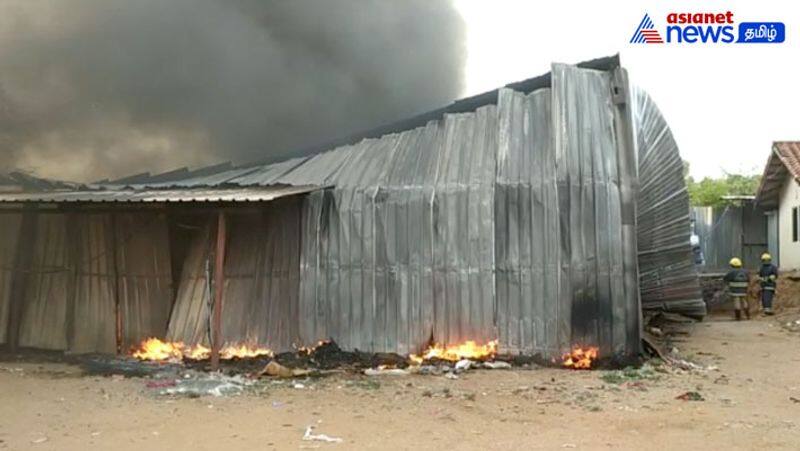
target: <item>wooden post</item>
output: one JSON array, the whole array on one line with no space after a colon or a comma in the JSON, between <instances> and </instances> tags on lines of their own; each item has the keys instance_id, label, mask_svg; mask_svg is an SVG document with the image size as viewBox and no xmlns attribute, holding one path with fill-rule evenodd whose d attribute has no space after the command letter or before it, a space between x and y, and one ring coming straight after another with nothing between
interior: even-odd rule
<instances>
[{"instance_id":1,"label":"wooden post","mask_svg":"<svg viewBox=\"0 0 800 451\"><path fill-rule=\"evenodd\" d=\"M223 341L222 334L221 320L223 305L224 281L224 268L226 245L226 219L224 211L218 212L218 221L216 239L216 248L214 274L214 302L213 306L212 339L211 360L212 370L216 371L219 367L219 352Z\"/></svg>"},{"instance_id":2,"label":"wooden post","mask_svg":"<svg viewBox=\"0 0 800 451\"><path fill-rule=\"evenodd\" d=\"M112 251L110 258L112 278L113 278L115 323L115 331L116 351L118 355L122 354L124 345L124 315L121 295L122 291L121 281L123 277L120 273L119 268L119 263L120 253L119 251L120 241L118 237L117 222L117 214L112 212L110 215L111 243Z\"/></svg>"}]
</instances>

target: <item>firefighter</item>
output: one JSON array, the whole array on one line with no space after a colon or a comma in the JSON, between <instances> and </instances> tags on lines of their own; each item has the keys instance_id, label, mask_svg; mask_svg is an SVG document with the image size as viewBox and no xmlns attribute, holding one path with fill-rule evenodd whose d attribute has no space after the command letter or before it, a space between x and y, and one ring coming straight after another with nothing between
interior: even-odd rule
<instances>
[{"instance_id":1,"label":"firefighter","mask_svg":"<svg viewBox=\"0 0 800 451\"><path fill-rule=\"evenodd\" d=\"M775 293L778 274L778 270L776 266L771 263L771 255L768 253L763 253L761 257L762 265L759 271L759 277L761 288L761 301L764 314L769 315L773 315L772 304L773 298Z\"/></svg>"},{"instance_id":2,"label":"firefighter","mask_svg":"<svg viewBox=\"0 0 800 451\"><path fill-rule=\"evenodd\" d=\"M724 280L727 284L729 294L733 300L735 311L735 318L738 322L741 319L743 309L749 320L749 312L747 300L747 293L749 278L747 271L742 268L742 263L739 258L735 257L730 260L731 270L724 276Z\"/></svg>"}]
</instances>

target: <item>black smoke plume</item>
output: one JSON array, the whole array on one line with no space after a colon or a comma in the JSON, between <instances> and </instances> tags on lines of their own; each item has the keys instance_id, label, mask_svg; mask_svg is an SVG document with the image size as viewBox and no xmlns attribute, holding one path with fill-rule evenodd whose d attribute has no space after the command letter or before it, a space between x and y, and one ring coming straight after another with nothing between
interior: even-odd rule
<instances>
[{"instance_id":1,"label":"black smoke plume","mask_svg":"<svg viewBox=\"0 0 800 451\"><path fill-rule=\"evenodd\" d=\"M446 104L461 94L465 35L463 20L448 1L431 0L0 0L0 169L30 169L39 175L81 181L225 161L243 162L276 160L295 155L298 149Z\"/></svg>"}]
</instances>

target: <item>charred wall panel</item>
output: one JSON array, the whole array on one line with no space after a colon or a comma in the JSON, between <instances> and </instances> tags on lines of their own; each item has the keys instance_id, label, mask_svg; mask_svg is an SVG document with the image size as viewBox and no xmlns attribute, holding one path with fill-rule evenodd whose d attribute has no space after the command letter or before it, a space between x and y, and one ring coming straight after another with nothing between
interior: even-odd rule
<instances>
[{"instance_id":1,"label":"charred wall panel","mask_svg":"<svg viewBox=\"0 0 800 451\"><path fill-rule=\"evenodd\" d=\"M306 202L305 237L314 241L304 246L301 306L301 337L308 343L332 336L345 347L373 351L417 352L431 340L450 343L471 339L486 341L496 338L494 319L494 250L493 201L496 143L496 107L489 106L472 113L446 116L442 122L375 140L369 140L334 151L347 161L318 182L337 186L326 196L310 196ZM308 164L308 181L317 176L318 166L312 157ZM292 180L303 180L304 165L287 175Z\"/></svg>"},{"instance_id":2,"label":"charred wall panel","mask_svg":"<svg viewBox=\"0 0 800 451\"><path fill-rule=\"evenodd\" d=\"M635 281L636 262L625 263L625 248L636 248L635 237L625 238L623 232L622 187L618 157L619 140L625 139L615 128L615 106L612 101L612 74L557 64L553 68L553 115L557 174L562 226L562 277L562 303L571 300L571 343L599 346L601 355L630 356L638 353L638 329L639 323L638 292L627 292L625 278L632 275Z\"/></svg>"},{"instance_id":3,"label":"charred wall panel","mask_svg":"<svg viewBox=\"0 0 800 451\"><path fill-rule=\"evenodd\" d=\"M500 342L508 351L556 355L571 344L565 335L569 329L569 311L563 309L559 299L560 240L558 198L556 187L556 163L552 144L551 121L551 89L542 89L528 95L505 89L500 92L499 105L499 141L495 203L495 216L497 315Z\"/></svg>"},{"instance_id":4,"label":"charred wall panel","mask_svg":"<svg viewBox=\"0 0 800 451\"><path fill-rule=\"evenodd\" d=\"M8 330L8 324L11 307L12 287L14 278L19 272L15 265L21 222L22 218L20 213L0 213L0 344L5 343L7 338Z\"/></svg>"}]
</instances>

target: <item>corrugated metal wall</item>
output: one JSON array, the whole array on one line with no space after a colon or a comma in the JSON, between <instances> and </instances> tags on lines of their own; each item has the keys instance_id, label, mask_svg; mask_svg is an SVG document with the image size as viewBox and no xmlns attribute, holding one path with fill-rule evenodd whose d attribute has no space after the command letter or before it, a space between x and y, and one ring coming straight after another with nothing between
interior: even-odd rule
<instances>
[{"instance_id":1,"label":"corrugated metal wall","mask_svg":"<svg viewBox=\"0 0 800 451\"><path fill-rule=\"evenodd\" d=\"M625 222L622 209L624 181L619 159L631 157L618 155L619 149L630 137L619 135L614 123L616 106L612 102L612 73L579 69L569 65L553 65L553 122L557 180L559 192L559 209L565 233L562 237L562 287L561 302L571 303L571 343L599 346L603 355L631 355L638 352L639 305L637 294L626 285L625 277L636 279L636 262L624 260L634 257L624 251L636 248L635 236L623 237ZM627 86L618 86L622 90L627 90Z\"/></svg>"},{"instance_id":2,"label":"corrugated metal wall","mask_svg":"<svg viewBox=\"0 0 800 451\"><path fill-rule=\"evenodd\" d=\"M161 336L165 333L172 295L169 248L164 214L145 212L112 214L75 211L70 213L31 213L34 232L30 248L30 263L21 267L19 261L12 262L22 286L17 341L18 346L83 353L90 352L112 353L116 352L116 301L118 297L123 314L123 348L136 343L149 336ZM7 317L3 324L4 330L10 322ZM13 286L12 280L2 287ZM12 226L12 220L3 226Z\"/></svg>"},{"instance_id":3,"label":"corrugated metal wall","mask_svg":"<svg viewBox=\"0 0 800 451\"><path fill-rule=\"evenodd\" d=\"M637 200L638 208L638 218L637 225L640 285L643 308L667 310L697 316L706 315L690 241L691 228L690 217L690 204L683 173L683 163L677 145L665 120L651 98L642 89L635 89L632 93L639 163L640 192Z\"/></svg>"},{"instance_id":4,"label":"corrugated metal wall","mask_svg":"<svg viewBox=\"0 0 800 451\"><path fill-rule=\"evenodd\" d=\"M300 304L301 337L306 343L331 336L346 347L374 351L415 352L431 340L450 343L473 339L484 342L499 337L504 350L556 356L576 342L601 345L604 353L630 355L638 351L639 314L635 254L623 251L636 248L633 234L634 216L622 221L622 186L618 166L624 139L618 139L615 123L625 119L612 101L612 73L555 65L551 88L527 94L501 89L498 105L483 106L473 113L447 115L425 127L362 142L319 155L286 174L278 182L335 185L331 193L310 195L306 206Z\"/></svg>"},{"instance_id":5,"label":"corrugated metal wall","mask_svg":"<svg viewBox=\"0 0 800 451\"><path fill-rule=\"evenodd\" d=\"M754 269L760 267L760 255L768 250L767 235L767 218L763 211L750 205L739 206L733 205L713 208L709 207L693 207L692 215L695 221L695 230L700 239L700 244L704 258L703 272L715 272L726 271L729 267L729 260L734 257L742 259L744 267Z\"/></svg>"},{"instance_id":6,"label":"corrugated metal wall","mask_svg":"<svg viewBox=\"0 0 800 451\"><path fill-rule=\"evenodd\" d=\"M21 322L19 332L19 346L56 350L67 350L67 319L68 303L65 294L69 293L71 274L68 239L66 227L66 216L62 214L39 214L36 223L36 240L34 245L30 269L25 278L25 294L23 298Z\"/></svg>"},{"instance_id":7,"label":"corrugated metal wall","mask_svg":"<svg viewBox=\"0 0 800 451\"><path fill-rule=\"evenodd\" d=\"M276 350L285 350L300 342L298 328L298 304L300 264L301 198L287 198L271 202L257 212L230 214L228 218L228 240L226 253L222 332L226 344L250 343L264 345ZM193 230L189 252L185 260L179 289L167 336L170 340L209 344L209 287L205 273L213 274L213 254L216 234L211 219L206 219L203 226Z\"/></svg>"},{"instance_id":8,"label":"corrugated metal wall","mask_svg":"<svg viewBox=\"0 0 800 451\"><path fill-rule=\"evenodd\" d=\"M120 306L122 318L122 345L124 349L138 343L149 337L163 337L169 320L175 288L172 281L170 246L166 213L142 213L115 214L114 219L117 248L117 271L120 294Z\"/></svg>"},{"instance_id":9,"label":"corrugated metal wall","mask_svg":"<svg viewBox=\"0 0 800 451\"><path fill-rule=\"evenodd\" d=\"M432 339L441 342L457 342L469 339L487 341L497 336L494 320L494 243L493 208L497 115L495 106L486 106L473 113L447 115L442 122L432 122L426 127L360 143L337 151L347 162L324 179L324 183L337 186L330 194L309 196L306 216L300 304L300 330L305 342L332 337L345 347L373 351L416 352ZM302 177L305 164L288 175L294 179ZM312 178L319 166L312 160L307 168Z\"/></svg>"},{"instance_id":10,"label":"corrugated metal wall","mask_svg":"<svg viewBox=\"0 0 800 451\"><path fill-rule=\"evenodd\" d=\"M559 280L561 261L561 237L556 176L556 162L551 129L551 89L543 89L528 95L505 89L500 91L499 106L499 142L495 199L496 289L499 338L504 347L515 352L538 352L549 355L560 352L563 344L569 343L570 303L559 302Z\"/></svg>"},{"instance_id":11,"label":"corrugated metal wall","mask_svg":"<svg viewBox=\"0 0 800 451\"><path fill-rule=\"evenodd\" d=\"M17 213L0 213L0 344L5 343L7 338L9 316L11 308L12 287L14 275L16 274L15 262L17 251L19 236L19 232L22 216Z\"/></svg>"},{"instance_id":12,"label":"corrugated metal wall","mask_svg":"<svg viewBox=\"0 0 800 451\"><path fill-rule=\"evenodd\" d=\"M188 252L182 264L182 270L176 297L170 318L166 339L173 341L180 341L191 344L203 343L207 345L209 342L208 337L211 333L209 319L211 310L210 306L213 293L210 283L213 267L212 249L214 243L215 231L210 217L202 221L201 225L193 224L184 226L183 233L190 234Z\"/></svg>"},{"instance_id":13,"label":"corrugated metal wall","mask_svg":"<svg viewBox=\"0 0 800 451\"><path fill-rule=\"evenodd\" d=\"M69 230L68 235L76 240L67 251L76 254L69 258L75 265L67 274L75 279L71 283L75 286L66 291L68 315L66 329L69 340L68 348L75 352L94 352L114 353L116 349L116 290L112 227L112 219L110 214L74 214L69 216L66 226Z\"/></svg>"}]
</instances>

